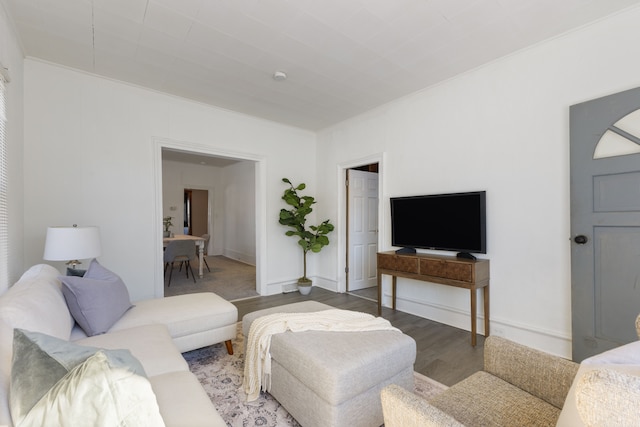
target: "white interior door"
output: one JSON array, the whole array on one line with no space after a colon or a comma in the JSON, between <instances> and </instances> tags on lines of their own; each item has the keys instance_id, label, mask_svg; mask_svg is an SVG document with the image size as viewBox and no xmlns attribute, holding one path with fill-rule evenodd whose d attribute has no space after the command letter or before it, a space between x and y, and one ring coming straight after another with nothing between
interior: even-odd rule
<instances>
[{"instance_id":1,"label":"white interior door","mask_svg":"<svg viewBox=\"0 0 640 427\"><path fill-rule=\"evenodd\" d=\"M355 170L347 170L348 190L348 271L347 290L352 291L377 286L377 269L376 258L378 249L377 245L378 237L378 174L374 173Z\"/></svg>"}]
</instances>

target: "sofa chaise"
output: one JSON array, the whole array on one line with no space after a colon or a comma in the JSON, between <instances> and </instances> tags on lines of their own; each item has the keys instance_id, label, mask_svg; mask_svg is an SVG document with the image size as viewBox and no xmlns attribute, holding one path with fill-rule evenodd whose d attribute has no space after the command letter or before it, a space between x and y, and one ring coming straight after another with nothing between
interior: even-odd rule
<instances>
[{"instance_id":1,"label":"sofa chaise","mask_svg":"<svg viewBox=\"0 0 640 427\"><path fill-rule=\"evenodd\" d=\"M0 297L0 425L13 426L10 404L12 391L11 376L14 339L15 330L26 331L53 341L82 349L86 346L102 353L116 352L115 349L122 349L141 365L155 400L159 415L166 426L226 426L195 376L190 372L182 352L226 341L228 351L233 352L229 341L236 337L237 310L234 305L212 293L191 294L136 302L104 333L89 334L78 325L65 298L59 272L51 266L41 264L32 267L24 273L20 280ZM31 374L28 365L25 372ZM39 382L37 377L32 382Z\"/></svg>"}]
</instances>

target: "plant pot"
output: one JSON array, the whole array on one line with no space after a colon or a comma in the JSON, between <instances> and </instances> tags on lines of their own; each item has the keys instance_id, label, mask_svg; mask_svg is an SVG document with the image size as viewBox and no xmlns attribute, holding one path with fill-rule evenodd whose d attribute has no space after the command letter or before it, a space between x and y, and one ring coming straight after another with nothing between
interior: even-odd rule
<instances>
[{"instance_id":1,"label":"plant pot","mask_svg":"<svg viewBox=\"0 0 640 427\"><path fill-rule=\"evenodd\" d=\"M312 289L312 286L310 285L298 285L298 289L301 294L307 296L305 295L309 295Z\"/></svg>"},{"instance_id":2,"label":"plant pot","mask_svg":"<svg viewBox=\"0 0 640 427\"><path fill-rule=\"evenodd\" d=\"M297 285L299 292L303 295L309 295L312 289L312 282L310 281L298 281Z\"/></svg>"},{"instance_id":3,"label":"plant pot","mask_svg":"<svg viewBox=\"0 0 640 427\"><path fill-rule=\"evenodd\" d=\"M171 232L169 231L164 231L163 233L163 237L170 237Z\"/></svg>"}]
</instances>

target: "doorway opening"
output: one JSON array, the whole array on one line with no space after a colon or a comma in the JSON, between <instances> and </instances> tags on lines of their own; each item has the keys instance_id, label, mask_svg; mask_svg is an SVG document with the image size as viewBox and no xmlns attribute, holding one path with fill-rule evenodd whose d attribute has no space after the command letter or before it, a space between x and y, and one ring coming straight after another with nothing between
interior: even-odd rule
<instances>
[{"instance_id":1,"label":"doorway opening","mask_svg":"<svg viewBox=\"0 0 640 427\"><path fill-rule=\"evenodd\" d=\"M377 286L377 258L379 234L379 165L377 162L346 169L346 255L345 259L346 271L346 293L377 302L378 291Z\"/></svg>"},{"instance_id":2,"label":"doorway opening","mask_svg":"<svg viewBox=\"0 0 640 427\"><path fill-rule=\"evenodd\" d=\"M184 214L183 230L185 235L201 236L209 233L209 194L208 190L203 190L184 188L184 204L183 208Z\"/></svg>"},{"instance_id":3,"label":"doorway opening","mask_svg":"<svg viewBox=\"0 0 640 427\"><path fill-rule=\"evenodd\" d=\"M212 257L228 258L233 263L248 266L252 270L251 289L246 289L254 296L267 293L263 266L267 256L264 239L266 232L266 212L264 200L265 166L262 158L245 154L234 153L167 139L154 139L156 204L155 227L161 228L160 222L164 216L174 217L172 233L198 235L209 234L208 257L210 269L204 268L203 277L196 276L198 286L204 283L203 278L219 277L221 272L212 265ZM156 296L161 297L166 295L162 244L158 244L156 263ZM241 242L227 230L234 227L242 231ZM171 291L178 284L172 278ZM238 299L244 296L223 297L227 299ZM243 197L229 197L239 192ZM242 215L235 215L234 212L242 211ZM235 251L240 246L244 251ZM246 247L252 248L248 254ZM166 168L168 162L172 163Z\"/></svg>"}]
</instances>

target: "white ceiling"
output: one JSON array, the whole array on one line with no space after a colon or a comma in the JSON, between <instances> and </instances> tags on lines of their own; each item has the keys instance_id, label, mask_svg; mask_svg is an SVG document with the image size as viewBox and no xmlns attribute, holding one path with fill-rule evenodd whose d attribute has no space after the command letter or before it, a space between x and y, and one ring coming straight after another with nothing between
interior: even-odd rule
<instances>
[{"instance_id":1,"label":"white ceiling","mask_svg":"<svg viewBox=\"0 0 640 427\"><path fill-rule=\"evenodd\" d=\"M638 3L640 0L0 0L14 23L26 55L259 117L311 130L318 130L503 56ZM278 69L289 75L285 81L276 82L271 76Z\"/></svg>"}]
</instances>

